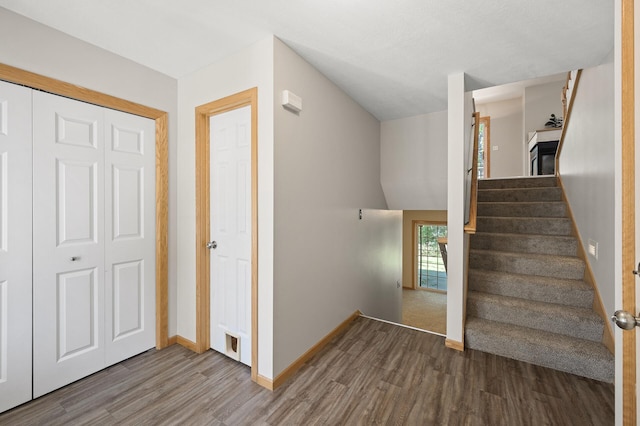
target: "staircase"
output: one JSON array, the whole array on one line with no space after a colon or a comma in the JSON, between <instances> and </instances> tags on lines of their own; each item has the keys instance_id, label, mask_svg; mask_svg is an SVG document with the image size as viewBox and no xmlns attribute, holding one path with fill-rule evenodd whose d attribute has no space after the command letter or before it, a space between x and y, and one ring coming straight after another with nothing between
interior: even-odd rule
<instances>
[{"instance_id":1,"label":"staircase","mask_svg":"<svg viewBox=\"0 0 640 426\"><path fill-rule=\"evenodd\" d=\"M601 342L605 325L602 319L592 309L594 295L591 286L583 281L585 264L577 255L577 240L572 235L572 224L555 177L524 178L480 180L478 188L478 213L476 234L471 236L465 342L467 347L611 383L614 378L614 357Z\"/></svg>"}]
</instances>

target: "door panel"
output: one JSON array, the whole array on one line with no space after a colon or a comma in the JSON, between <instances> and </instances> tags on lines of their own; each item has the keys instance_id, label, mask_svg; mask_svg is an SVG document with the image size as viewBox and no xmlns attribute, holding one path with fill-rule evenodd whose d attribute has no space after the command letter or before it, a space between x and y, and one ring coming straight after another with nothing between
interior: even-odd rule
<instances>
[{"instance_id":1,"label":"door panel","mask_svg":"<svg viewBox=\"0 0 640 426\"><path fill-rule=\"evenodd\" d=\"M57 277L57 295L56 302L59 315L56 333L58 337L57 345L59 352L57 357L60 362L89 351L97 349L99 340L98 325L101 320L98 316L100 309L98 305L98 292L96 274L96 267L91 269L61 273Z\"/></svg>"},{"instance_id":2,"label":"door panel","mask_svg":"<svg viewBox=\"0 0 640 426\"><path fill-rule=\"evenodd\" d=\"M129 168L119 167L114 165L112 168L113 176L113 238L116 240L126 238L144 238L142 226L144 222L142 215L142 199L141 195L143 191L143 168Z\"/></svg>"},{"instance_id":3,"label":"door panel","mask_svg":"<svg viewBox=\"0 0 640 426\"><path fill-rule=\"evenodd\" d=\"M32 204L31 197L32 175L31 90L17 85L0 82L0 413L31 399L32 393L32 366L31 362L32 346L31 336L32 322L32 237L31 220Z\"/></svg>"},{"instance_id":4,"label":"door panel","mask_svg":"<svg viewBox=\"0 0 640 426\"><path fill-rule=\"evenodd\" d=\"M106 364L110 365L121 361L155 346L155 121L111 110L105 110L105 133L106 137L105 164L107 175L105 179L105 227L106 307L107 319L105 324L106 342Z\"/></svg>"},{"instance_id":5,"label":"door panel","mask_svg":"<svg viewBox=\"0 0 640 426\"><path fill-rule=\"evenodd\" d=\"M211 331L210 342L213 349L231 356L239 355L239 360L246 365L251 364L251 189L251 107L249 106L210 117L210 174L211 178L210 217L211 240L217 241L217 248L211 251L210 261L211 281ZM229 336L239 339L238 354L231 353Z\"/></svg>"},{"instance_id":6,"label":"door panel","mask_svg":"<svg viewBox=\"0 0 640 426\"><path fill-rule=\"evenodd\" d=\"M104 203L101 196L104 192L104 175L102 109L95 106L40 92L33 92L33 115L34 121L33 146L38 155L34 156L33 215L33 230L37 243L33 247L34 361L34 396L37 397L94 372L104 367Z\"/></svg>"},{"instance_id":7,"label":"door panel","mask_svg":"<svg viewBox=\"0 0 640 426\"><path fill-rule=\"evenodd\" d=\"M64 144L81 147L99 149L99 143L98 138L99 133L98 129L99 123L95 120L79 118L71 116L65 116L64 113L58 112L56 115L56 142L60 144Z\"/></svg>"},{"instance_id":8,"label":"door panel","mask_svg":"<svg viewBox=\"0 0 640 426\"><path fill-rule=\"evenodd\" d=\"M139 332L143 330L143 325L144 305L142 297L144 293L144 261L138 260L136 261L113 265L113 294L114 298L113 307L113 332L112 337L114 341L124 338L131 334Z\"/></svg>"},{"instance_id":9,"label":"door panel","mask_svg":"<svg viewBox=\"0 0 640 426\"><path fill-rule=\"evenodd\" d=\"M97 243L97 219L96 215L98 208L98 166L96 162L85 162L60 159L56 159L57 179L56 192L57 216L57 246L64 246L87 243Z\"/></svg>"}]
</instances>

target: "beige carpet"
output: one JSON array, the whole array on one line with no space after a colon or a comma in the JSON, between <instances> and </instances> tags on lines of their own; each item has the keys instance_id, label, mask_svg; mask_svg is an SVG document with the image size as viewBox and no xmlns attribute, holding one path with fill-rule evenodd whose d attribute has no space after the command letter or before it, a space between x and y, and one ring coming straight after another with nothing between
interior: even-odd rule
<instances>
[{"instance_id":1,"label":"beige carpet","mask_svg":"<svg viewBox=\"0 0 640 426\"><path fill-rule=\"evenodd\" d=\"M402 324L445 335L446 333L446 294L422 290L403 289Z\"/></svg>"}]
</instances>

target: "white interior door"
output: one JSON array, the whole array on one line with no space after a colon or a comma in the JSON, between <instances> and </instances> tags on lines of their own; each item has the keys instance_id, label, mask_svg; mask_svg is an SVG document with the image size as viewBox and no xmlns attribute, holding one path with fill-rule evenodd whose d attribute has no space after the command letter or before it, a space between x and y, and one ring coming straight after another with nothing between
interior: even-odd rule
<instances>
[{"instance_id":1,"label":"white interior door","mask_svg":"<svg viewBox=\"0 0 640 426\"><path fill-rule=\"evenodd\" d=\"M248 106L210 117L210 240L217 242L217 247L210 251L211 338L211 348L228 355L247 365L251 365L251 231L251 107Z\"/></svg>"},{"instance_id":2,"label":"white interior door","mask_svg":"<svg viewBox=\"0 0 640 426\"><path fill-rule=\"evenodd\" d=\"M32 260L31 195L32 177L31 90L17 85L0 82L0 413L31 399L32 367L31 363L32 345L31 335L32 323L32 287L31 266Z\"/></svg>"},{"instance_id":3,"label":"white interior door","mask_svg":"<svg viewBox=\"0 0 640 426\"><path fill-rule=\"evenodd\" d=\"M34 398L101 369L104 365L104 202L104 170L102 108L40 92L34 92L34 156L33 229L35 242L33 247L34 311Z\"/></svg>"},{"instance_id":4,"label":"white interior door","mask_svg":"<svg viewBox=\"0 0 640 426\"><path fill-rule=\"evenodd\" d=\"M155 121L107 109L105 113L105 169L106 173L105 218L105 254L106 282L105 309L106 362L109 366L155 346Z\"/></svg>"},{"instance_id":5,"label":"white interior door","mask_svg":"<svg viewBox=\"0 0 640 426\"><path fill-rule=\"evenodd\" d=\"M155 343L155 122L151 120L40 92L34 92L34 150L33 229L35 238L33 267L34 345L33 369L35 397L51 391L153 347Z\"/></svg>"}]
</instances>

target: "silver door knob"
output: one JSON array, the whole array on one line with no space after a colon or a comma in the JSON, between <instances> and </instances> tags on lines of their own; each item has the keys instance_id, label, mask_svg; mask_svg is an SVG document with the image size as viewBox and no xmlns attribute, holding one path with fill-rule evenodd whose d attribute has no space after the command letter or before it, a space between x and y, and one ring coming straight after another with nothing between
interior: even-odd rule
<instances>
[{"instance_id":1,"label":"silver door knob","mask_svg":"<svg viewBox=\"0 0 640 426\"><path fill-rule=\"evenodd\" d=\"M636 317L630 313L626 311L622 310L617 310L611 318L611 319L618 327L624 330L631 330L640 325L640 318Z\"/></svg>"},{"instance_id":2,"label":"silver door knob","mask_svg":"<svg viewBox=\"0 0 640 426\"><path fill-rule=\"evenodd\" d=\"M217 242L215 241L210 241L206 243L206 248L211 249L216 249L217 247Z\"/></svg>"}]
</instances>

